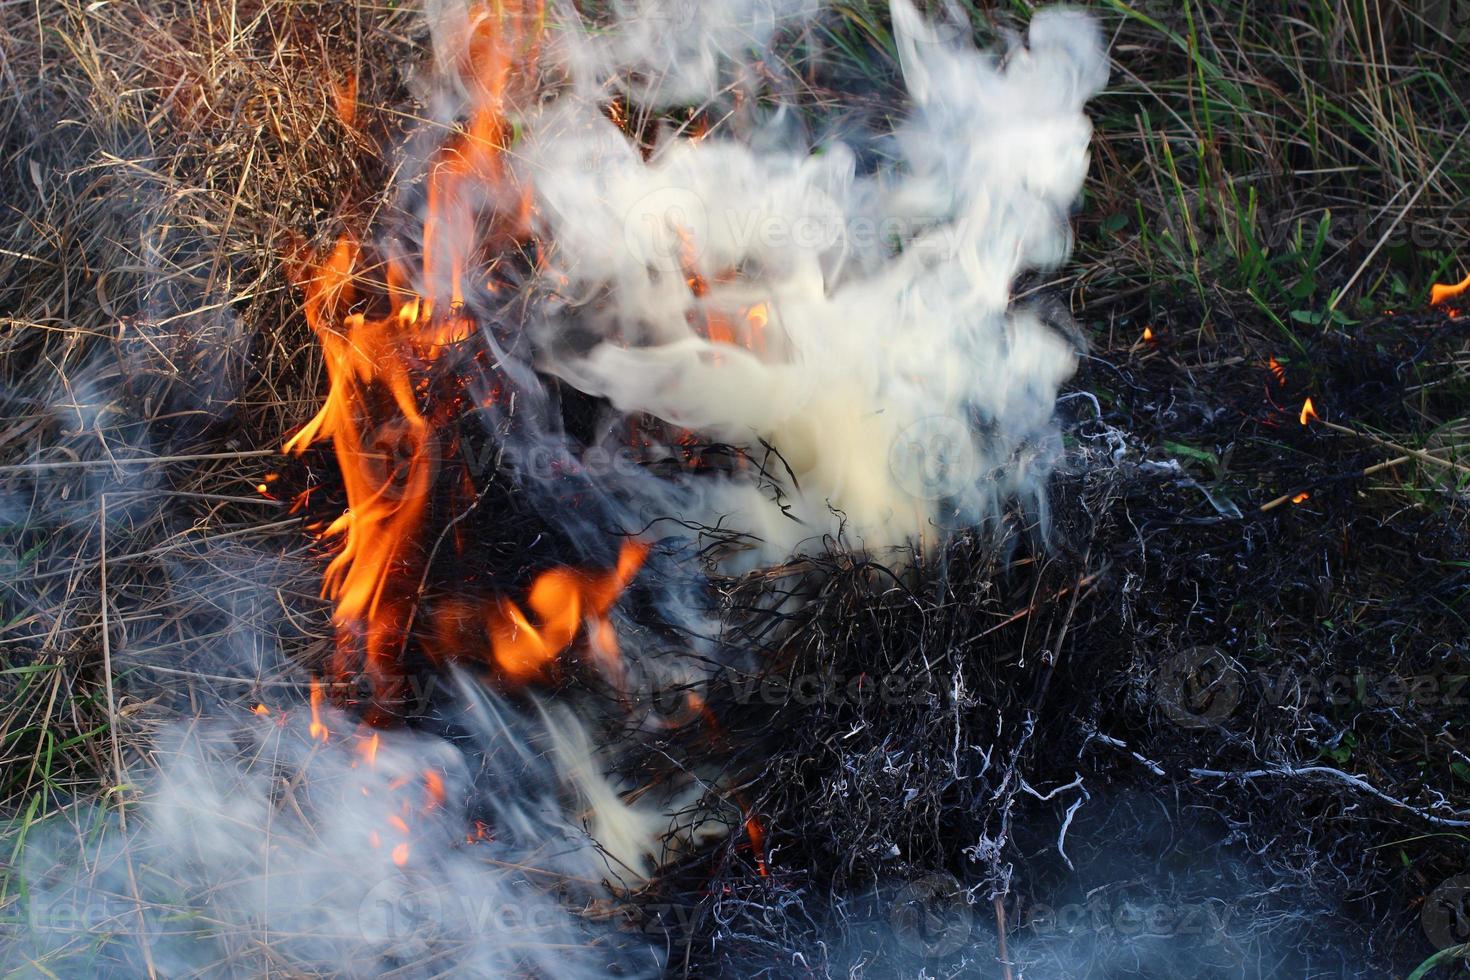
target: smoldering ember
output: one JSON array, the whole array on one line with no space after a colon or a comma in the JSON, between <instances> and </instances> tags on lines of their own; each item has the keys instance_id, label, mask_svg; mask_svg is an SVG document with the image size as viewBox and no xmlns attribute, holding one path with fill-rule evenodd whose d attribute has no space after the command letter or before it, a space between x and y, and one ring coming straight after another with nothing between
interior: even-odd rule
<instances>
[{"instance_id":1,"label":"smoldering ember","mask_svg":"<svg viewBox=\"0 0 1470 980\"><path fill-rule=\"evenodd\" d=\"M1470 10L1456 0L1095 0L1070 7L950 0L0 0L0 808L0 968L13 977L377 977L1452 978L1470 967Z\"/></svg>"}]
</instances>

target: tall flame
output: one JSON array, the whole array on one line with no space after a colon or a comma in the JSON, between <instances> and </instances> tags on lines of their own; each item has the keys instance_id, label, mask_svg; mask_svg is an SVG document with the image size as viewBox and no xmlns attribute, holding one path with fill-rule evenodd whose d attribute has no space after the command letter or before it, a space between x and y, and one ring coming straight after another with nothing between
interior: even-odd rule
<instances>
[{"instance_id":1,"label":"tall flame","mask_svg":"<svg viewBox=\"0 0 1470 980\"><path fill-rule=\"evenodd\" d=\"M477 326L463 310L470 289L493 289L493 283L466 281L479 255L497 253L530 238L531 187L520 186L503 159L514 133L508 114L516 80L533 78L544 22L544 3L501 0L472 10L458 70L475 107L462 131L445 142L430 160L419 267L390 259L381 282L366 279L361 244L345 233L326 257L317 261L298 243L288 258L288 270L304 293L304 313L324 352L329 391L317 415L285 443L287 453L300 454L321 441L331 440L342 474L348 507L323 533L342 542L323 577L323 594L334 601L338 637L332 672L343 678L361 669L379 697L392 697L402 684L395 671L428 556L422 533L439 466L458 451L453 433L441 431L445 406L434 405L433 371L446 350L473 337ZM487 644L502 675L519 683L533 679L574 642L584 627L600 659L616 658L616 643L607 615L644 560L644 546L628 543L615 569L599 574L559 568L543 573L532 585L527 602L535 622L510 599L491 602L479 648ZM448 648L436 643L435 656L460 658L468 652L461 641ZM356 93L338 90L338 109L345 122ZM364 311L385 294L392 312L376 316Z\"/></svg>"}]
</instances>

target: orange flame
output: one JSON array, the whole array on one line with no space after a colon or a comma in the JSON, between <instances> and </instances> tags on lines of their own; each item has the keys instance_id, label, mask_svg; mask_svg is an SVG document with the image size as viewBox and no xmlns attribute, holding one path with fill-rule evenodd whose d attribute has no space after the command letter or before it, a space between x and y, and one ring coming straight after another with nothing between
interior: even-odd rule
<instances>
[{"instance_id":1,"label":"orange flame","mask_svg":"<svg viewBox=\"0 0 1470 980\"><path fill-rule=\"evenodd\" d=\"M1297 494L1290 499L1293 504L1299 504L1309 499L1310 499L1310 494L1304 491Z\"/></svg>"},{"instance_id":2,"label":"orange flame","mask_svg":"<svg viewBox=\"0 0 1470 980\"><path fill-rule=\"evenodd\" d=\"M1309 396L1305 401L1300 412L1299 419L1301 425L1306 426L1311 419L1321 419L1315 409L1311 398Z\"/></svg>"},{"instance_id":3,"label":"orange flame","mask_svg":"<svg viewBox=\"0 0 1470 980\"><path fill-rule=\"evenodd\" d=\"M1145 326L1142 335L1142 341L1153 341L1154 334L1150 326Z\"/></svg>"},{"instance_id":4,"label":"orange flame","mask_svg":"<svg viewBox=\"0 0 1470 980\"><path fill-rule=\"evenodd\" d=\"M1430 302L1431 306L1439 306L1447 304L1450 300L1458 297L1470 291L1470 274L1465 279L1456 285L1438 284L1433 285L1431 289Z\"/></svg>"},{"instance_id":5,"label":"orange flame","mask_svg":"<svg viewBox=\"0 0 1470 980\"><path fill-rule=\"evenodd\" d=\"M424 776L427 799L424 809L429 810L444 804L446 798L443 780L439 773L431 769L425 769Z\"/></svg>"},{"instance_id":6,"label":"orange flame","mask_svg":"<svg viewBox=\"0 0 1470 980\"><path fill-rule=\"evenodd\" d=\"M324 699L322 687L320 682L313 680L310 687L310 699L311 721L309 727L309 734L312 739L326 743L330 734L328 729L321 720L321 709Z\"/></svg>"},{"instance_id":7,"label":"orange flame","mask_svg":"<svg viewBox=\"0 0 1470 980\"><path fill-rule=\"evenodd\" d=\"M508 115L518 81L532 78L545 17L542 0L503 0L479 5L468 17L464 54L456 67L477 105L463 132L446 142L430 162L419 268L389 260L380 284L364 278L362 250L353 236L343 235L325 259L315 260L298 243L286 264L304 294L304 312L323 349L329 390L318 414L285 443L285 451L299 455L315 444L330 439L342 474L347 507L322 533L341 542L323 577L323 594L333 600L337 642L332 671L341 679L362 669L379 697L392 696L402 684L394 671L425 567L424 524L441 462L458 452L453 433L442 426L445 407L432 403L427 379L444 349L472 337L477 325L463 313L469 269L485 251L495 254L530 238L531 196L505 165L504 154L514 134ZM598 575L563 568L545 572L533 583L527 601L531 616L510 600L499 601L485 617L494 660L506 677L521 682L537 676L586 629L599 656L616 659L616 644L607 614L643 561L645 546L629 544L614 571ZM356 77L337 86L337 113L349 125L355 116ZM386 292L392 312L372 316L371 299ZM463 650L439 647L438 657L458 656ZM421 282L422 296L408 286Z\"/></svg>"},{"instance_id":8,"label":"orange flame","mask_svg":"<svg viewBox=\"0 0 1470 980\"><path fill-rule=\"evenodd\" d=\"M371 736L360 742L358 748L358 752L367 763L371 766L375 766L379 744L379 736L375 731Z\"/></svg>"},{"instance_id":9,"label":"orange flame","mask_svg":"<svg viewBox=\"0 0 1470 980\"><path fill-rule=\"evenodd\" d=\"M490 612L490 639L495 662L508 677L523 682L541 676L553 661L572 644L584 624L596 642L595 651L599 658L614 664L617 657L616 639L607 618L618 597L632 580L645 559L648 546L635 542L624 542L616 568L604 574L589 574L561 567L540 574L528 593L528 605L541 624L538 629L515 603L502 599Z\"/></svg>"},{"instance_id":10,"label":"orange flame","mask_svg":"<svg viewBox=\"0 0 1470 980\"><path fill-rule=\"evenodd\" d=\"M746 818L745 827L750 840L757 864L758 873L763 877L769 875L765 859L764 839L765 835L764 827L760 820L755 814L751 813Z\"/></svg>"}]
</instances>

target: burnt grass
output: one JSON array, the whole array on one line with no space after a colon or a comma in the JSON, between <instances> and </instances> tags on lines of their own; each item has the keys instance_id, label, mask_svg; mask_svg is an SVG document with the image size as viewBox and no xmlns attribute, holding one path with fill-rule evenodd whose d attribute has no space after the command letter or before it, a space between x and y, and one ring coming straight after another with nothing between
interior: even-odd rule
<instances>
[{"instance_id":1,"label":"burnt grass","mask_svg":"<svg viewBox=\"0 0 1470 980\"><path fill-rule=\"evenodd\" d=\"M773 588L804 589L808 604L777 629L757 630L769 667L759 675L729 676L713 699L749 806L764 823L765 873L747 833L670 871L642 897L644 931L667 938L674 975L842 976L864 964L883 975L996 976L998 920L1004 916L1009 959L1036 976L1402 976L1434 952L1421 921L1425 897L1463 869L1465 759L1460 726L1470 699L1470 649L1461 612L1470 576L1463 509L1453 502L1454 474L1411 462L1365 477L1361 471L1398 454L1365 440L1298 422L1302 399L1352 412L1352 428L1402 432L1449 387L1470 323L1434 313L1385 317L1311 339L1282 372L1219 348L1178 350L1167 327L1131 349L1091 355L1064 404L1072 465L1053 486L1049 528L1018 512L1002 528L963 533L917 573L902 574L838 553L775 581L733 583L726 608L737 623ZM1261 511L1281 494L1310 496ZM1381 489L1412 487L1418 503Z\"/></svg>"}]
</instances>

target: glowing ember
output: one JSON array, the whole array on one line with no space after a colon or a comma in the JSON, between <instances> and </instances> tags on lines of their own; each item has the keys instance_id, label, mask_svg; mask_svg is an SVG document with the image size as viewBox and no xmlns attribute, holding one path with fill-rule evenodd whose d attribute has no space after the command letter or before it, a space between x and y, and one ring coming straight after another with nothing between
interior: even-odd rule
<instances>
[{"instance_id":1,"label":"glowing ember","mask_svg":"<svg viewBox=\"0 0 1470 980\"><path fill-rule=\"evenodd\" d=\"M1294 504L1299 504L1309 499L1310 499L1310 494L1306 492L1301 492L1291 498L1291 502Z\"/></svg>"},{"instance_id":2,"label":"glowing ember","mask_svg":"<svg viewBox=\"0 0 1470 980\"><path fill-rule=\"evenodd\" d=\"M764 828L758 817L750 813L745 820L745 828L750 839L757 864L759 874L763 877L769 875L765 860L764 835Z\"/></svg>"},{"instance_id":3,"label":"glowing ember","mask_svg":"<svg viewBox=\"0 0 1470 980\"><path fill-rule=\"evenodd\" d=\"M262 716L268 716L270 713L270 709L263 704L257 704L252 710L255 715Z\"/></svg>"},{"instance_id":4,"label":"glowing ember","mask_svg":"<svg viewBox=\"0 0 1470 980\"><path fill-rule=\"evenodd\" d=\"M1309 396L1305 401L1301 410L1299 417L1300 424L1304 426L1308 424L1310 419L1318 419L1320 418L1315 409L1311 398Z\"/></svg>"},{"instance_id":5,"label":"glowing ember","mask_svg":"<svg viewBox=\"0 0 1470 980\"><path fill-rule=\"evenodd\" d=\"M1286 373L1284 368L1274 356L1269 358L1268 363L1268 368L1276 380L1278 384L1286 384Z\"/></svg>"},{"instance_id":6,"label":"glowing ember","mask_svg":"<svg viewBox=\"0 0 1470 980\"><path fill-rule=\"evenodd\" d=\"M324 699L323 690L319 681L312 681L310 689L310 700L311 720L309 728L309 733L312 739L324 743L328 741L329 731L321 719L321 710Z\"/></svg>"},{"instance_id":7,"label":"glowing ember","mask_svg":"<svg viewBox=\"0 0 1470 980\"><path fill-rule=\"evenodd\" d=\"M428 798L425 807L426 811L443 805L446 800L443 779L436 771L429 769L424 771L425 786Z\"/></svg>"}]
</instances>

